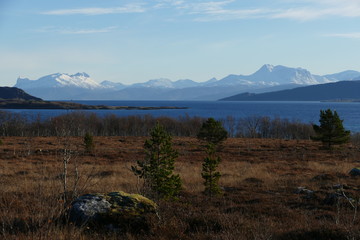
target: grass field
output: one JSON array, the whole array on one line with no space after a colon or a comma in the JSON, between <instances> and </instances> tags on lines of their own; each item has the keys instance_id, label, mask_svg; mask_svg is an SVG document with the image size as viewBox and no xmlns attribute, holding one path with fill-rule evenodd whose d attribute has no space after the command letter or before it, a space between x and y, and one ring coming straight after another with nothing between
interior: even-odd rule
<instances>
[{"instance_id":1,"label":"grass field","mask_svg":"<svg viewBox=\"0 0 360 240\"><path fill-rule=\"evenodd\" d=\"M115 191L120 190L132 193L138 192L141 183L130 170L131 166L144 157L143 149L144 137L94 137L95 149L91 154L85 153L82 138L68 137L4 137L0 146L0 239L240 239L360 239L360 216L357 212L358 200L360 196L360 177L353 177L348 174L351 169L360 166L360 148L352 143L332 151L322 150L320 143L304 140L255 139L230 138L224 142L220 155L222 159L219 169L223 176L219 180L224 193L220 196L210 199L201 193L204 189L201 168L205 154L201 145L195 138L178 137L173 139L174 146L179 152L175 171L180 174L183 184L183 190L178 201L159 202L159 211L160 219L151 223L151 231L147 234L94 232L90 229L77 227L59 220L64 211L64 158L68 156L67 177L67 190L71 196L86 193Z\"/></svg>"}]
</instances>

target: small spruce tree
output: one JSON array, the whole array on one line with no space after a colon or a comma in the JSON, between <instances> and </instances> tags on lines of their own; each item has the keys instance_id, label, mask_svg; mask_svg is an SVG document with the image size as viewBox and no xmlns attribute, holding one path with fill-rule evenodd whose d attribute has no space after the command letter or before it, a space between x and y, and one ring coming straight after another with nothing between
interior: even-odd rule
<instances>
[{"instance_id":1,"label":"small spruce tree","mask_svg":"<svg viewBox=\"0 0 360 240\"><path fill-rule=\"evenodd\" d=\"M219 144L227 138L228 134L226 130L223 127L220 121L217 121L213 118L208 118L202 125L197 135L197 138L206 142L211 143L217 146Z\"/></svg>"},{"instance_id":2,"label":"small spruce tree","mask_svg":"<svg viewBox=\"0 0 360 240\"><path fill-rule=\"evenodd\" d=\"M137 162L137 166L132 166L132 170L136 176L142 178L144 183L142 191L143 194L157 199L164 198L162 199L176 198L181 189L181 180L178 174L173 174L175 160L178 156L178 152L172 147L171 137L159 123L150 131L150 139L147 139L144 144L145 155L145 159Z\"/></svg>"},{"instance_id":3,"label":"small spruce tree","mask_svg":"<svg viewBox=\"0 0 360 240\"><path fill-rule=\"evenodd\" d=\"M220 157L215 155L216 151L216 147L213 143L209 143L206 150L207 155L204 159L204 161L202 165L202 171L201 175L204 180L205 191L203 192L207 195L211 197L210 198L214 195L217 195L221 193L221 190L218 183L221 176L221 173L217 171L217 168L221 160L221 158Z\"/></svg>"},{"instance_id":4,"label":"small spruce tree","mask_svg":"<svg viewBox=\"0 0 360 240\"><path fill-rule=\"evenodd\" d=\"M317 136L312 136L311 139L317 141L321 141L326 149L331 149L333 145L337 145L347 143L350 139L350 131L345 130L343 126L343 120L340 119L336 111L333 112L329 109L325 110L320 110L320 120L319 118L320 125L313 125L313 128Z\"/></svg>"},{"instance_id":5,"label":"small spruce tree","mask_svg":"<svg viewBox=\"0 0 360 240\"><path fill-rule=\"evenodd\" d=\"M203 123L201 127L197 136L198 139L207 143L206 146L205 151L207 155L204 159L202 167L202 171L201 175L204 180L205 191L203 192L210 197L220 194L221 190L218 183L221 176L221 173L217 171L217 168L221 160L221 159L216 153L221 143L226 139L228 134L226 130L222 126L221 122L217 121L213 118L209 118L208 120Z\"/></svg>"}]
</instances>

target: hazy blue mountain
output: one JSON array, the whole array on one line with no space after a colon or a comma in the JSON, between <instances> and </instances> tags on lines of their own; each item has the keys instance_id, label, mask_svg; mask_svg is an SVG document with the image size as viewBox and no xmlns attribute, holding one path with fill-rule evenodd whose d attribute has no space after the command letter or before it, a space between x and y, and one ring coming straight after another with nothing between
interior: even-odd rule
<instances>
[{"instance_id":1,"label":"hazy blue mountain","mask_svg":"<svg viewBox=\"0 0 360 240\"><path fill-rule=\"evenodd\" d=\"M359 78L360 76L360 72L351 70L347 70L349 71L345 71L338 73L325 75L323 76L331 80L336 81L354 80L360 80Z\"/></svg>"},{"instance_id":2,"label":"hazy blue mountain","mask_svg":"<svg viewBox=\"0 0 360 240\"><path fill-rule=\"evenodd\" d=\"M161 79L153 79L148 81L144 83L137 83L130 86L128 87L135 88L142 88L140 87L149 88L159 88L178 89L190 87L198 86L201 84L199 83L189 79L184 79L178 80L174 82L169 79L163 78L159 78Z\"/></svg>"},{"instance_id":3,"label":"hazy blue mountain","mask_svg":"<svg viewBox=\"0 0 360 240\"><path fill-rule=\"evenodd\" d=\"M187 88L199 86L202 84L189 79L180 79L182 80L178 80L174 82L173 83L173 87L176 88Z\"/></svg>"},{"instance_id":4,"label":"hazy blue mountain","mask_svg":"<svg viewBox=\"0 0 360 240\"><path fill-rule=\"evenodd\" d=\"M117 90L120 90L126 88L127 86L121 83L114 82L105 80L106 81L103 81L100 83L102 87L103 86L105 88Z\"/></svg>"},{"instance_id":5,"label":"hazy blue mountain","mask_svg":"<svg viewBox=\"0 0 360 240\"><path fill-rule=\"evenodd\" d=\"M73 75L62 73L57 73L45 76L35 80L31 80L27 78L18 78L15 87L23 89L30 94L49 100L69 100L73 99L86 100L190 100L215 100L244 92L260 93L281 90L301 86L332 82L343 80L353 79L360 76L360 72L353 71L349 71L321 76L311 74L308 70L300 68L292 68L278 65L276 66L266 64L253 74L247 75L241 75L231 74L221 79L213 78L205 82L198 82L188 79L184 79L173 81L165 78L153 79L143 83L137 83L130 85L126 85L119 82L104 81L100 83L95 82L87 73L78 73Z\"/></svg>"},{"instance_id":6,"label":"hazy blue mountain","mask_svg":"<svg viewBox=\"0 0 360 240\"><path fill-rule=\"evenodd\" d=\"M278 91L262 93L258 94L252 93L243 93L228 97L220 100L227 101L312 101L347 100L360 100L360 81L340 81L338 82L323 84L314 85Z\"/></svg>"}]
</instances>

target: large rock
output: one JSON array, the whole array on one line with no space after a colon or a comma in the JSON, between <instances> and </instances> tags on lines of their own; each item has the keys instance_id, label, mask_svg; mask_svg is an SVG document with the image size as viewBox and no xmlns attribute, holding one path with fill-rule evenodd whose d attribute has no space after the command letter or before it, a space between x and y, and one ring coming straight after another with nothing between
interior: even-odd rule
<instances>
[{"instance_id":1,"label":"large rock","mask_svg":"<svg viewBox=\"0 0 360 240\"><path fill-rule=\"evenodd\" d=\"M149 217L156 216L156 212L157 206L153 201L139 194L130 194L120 191L118 192L88 194L81 196L72 202L69 214L70 220L78 225L83 226L85 225L91 228L121 231L125 231L129 230L134 231L145 231L149 230Z\"/></svg>"}]
</instances>

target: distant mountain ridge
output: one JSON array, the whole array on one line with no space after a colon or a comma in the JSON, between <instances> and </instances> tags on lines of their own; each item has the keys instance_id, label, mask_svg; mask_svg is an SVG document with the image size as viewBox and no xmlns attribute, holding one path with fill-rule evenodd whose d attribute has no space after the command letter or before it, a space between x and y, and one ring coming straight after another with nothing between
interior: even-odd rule
<instances>
[{"instance_id":1,"label":"distant mountain ridge","mask_svg":"<svg viewBox=\"0 0 360 240\"><path fill-rule=\"evenodd\" d=\"M226 101L351 101L353 100L360 101L360 81L353 80L355 81L342 81L330 83L313 85L278 91L257 94L251 93L243 93L228 97L219 100Z\"/></svg>"},{"instance_id":2,"label":"distant mountain ridge","mask_svg":"<svg viewBox=\"0 0 360 240\"><path fill-rule=\"evenodd\" d=\"M55 87L59 88L72 86L70 87L93 89L105 87L91 79L89 75L85 73L77 73L73 75L66 74L62 73L56 73L42 77L37 80L31 80L27 78L18 78L15 87L21 86L23 88L42 88L51 87L51 88Z\"/></svg>"},{"instance_id":3,"label":"distant mountain ridge","mask_svg":"<svg viewBox=\"0 0 360 240\"><path fill-rule=\"evenodd\" d=\"M127 85L117 82L105 81L98 83L85 73L77 73L72 75L63 73L57 73L45 76L35 80L31 80L27 78L18 78L15 86L22 89L35 96L50 100L147 100L215 100L244 92L260 93L280 90L303 86L333 82L358 78L360 79L360 72L350 70L339 73L320 76L311 74L308 70L300 68L292 68L279 65L275 66L268 64L264 64L259 70L252 74L248 75L241 75L231 74L219 80L215 78L205 82L198 82L188 79L173 81L165 78L153 79L143 83L136 83L131 85Z\"/></svg>"}]
</instances>

